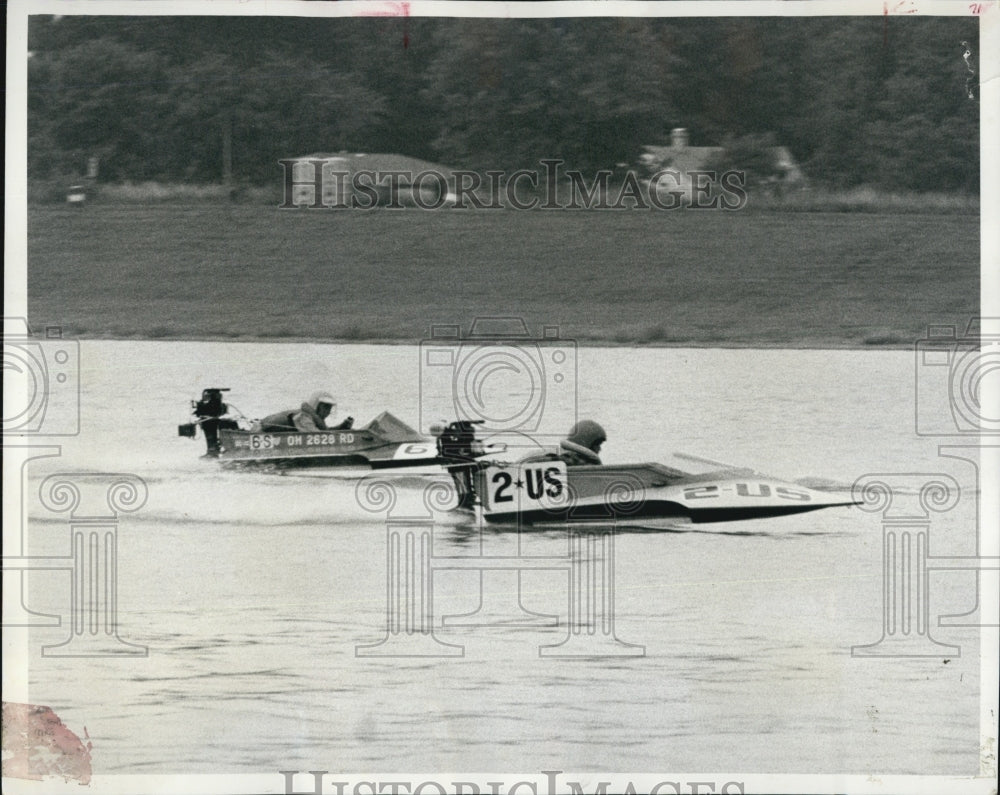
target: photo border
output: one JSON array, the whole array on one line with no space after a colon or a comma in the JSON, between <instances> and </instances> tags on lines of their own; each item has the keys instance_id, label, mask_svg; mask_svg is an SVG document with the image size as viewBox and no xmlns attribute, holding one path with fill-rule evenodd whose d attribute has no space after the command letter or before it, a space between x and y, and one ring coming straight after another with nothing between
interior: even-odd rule
<instances>
[{"instance_id":1,"label":"photo border","mask_svg":"<svg viewBox=\"0 0 1000 795\"><path fill-rule=\"evenodd\" d=\"M353 16L437 16L542 18L552 16L647 16L696 17L751 16L886 16L891 15L980 16L979 73L981 120L981 314L1000 317L1000 225L986 220L1000 218L1000 160L998 112L1000 108L1000 2L979 3L903 0L858 2L806 1L638 2L464 3L414 0L410 2L288 2L261 0L216 0L212 2L154 2L13 0L7 8L7 95L5 211L5 316L27 316L27 198L26 169L27 24L29 14L264 16L342 17ZM600 774L561 773L561 780L585 781L588 791L601 781L632 782L639 793L667 779L681 782L742 781L745 792L833 792L886 793L989 792L995 785L997 736L994 709L997 702L998 629L986 626L980 632L981 666L980 697L981 777L922 776L712 774L672 772L669 776L644 773ZM190 793L285 792L279 771L262 771L260 775L209 776L180 774L168 776L93 776L90 791L105 793ZM15 638L5 635L4 698L26 685L29 649L9 647ZM996 526L997 494L984 492L979 520L986 555L999 555ZM448 781L536 781L542 793L547 780L542 770L441 776ZM78 783L37 782L4 779L5 792L79 792ZM1000 483L1000 448L983 448L981 467L983 484ZM332 771L329 778L341 781L428 780L428 774L380 774L343 776ZM4 476L5 501L15 479ZM22 520L8 512L4 522ZM998 600L996 590L982 598ZM983 399L1000 400L996 393Z\"/></svg>"}]
</instances>

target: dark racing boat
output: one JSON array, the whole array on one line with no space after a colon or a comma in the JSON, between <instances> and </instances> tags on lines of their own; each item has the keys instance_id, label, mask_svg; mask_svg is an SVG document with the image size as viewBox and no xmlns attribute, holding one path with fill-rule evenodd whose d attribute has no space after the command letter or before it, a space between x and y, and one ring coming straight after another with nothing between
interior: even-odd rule
<instances>
[{"instance_id":1,"label":"dark racing boat","mask_svg":"<svg viewBox=\"0 0 1000 795\"><path fill-rule=\"evenodd\" d=\"M262 464L279 466L283 468L306 467L336 467L355 466L376 468L427 465L441 462L435 439L422 436L389 412L383 412L364 426L345 430L330 430L306 432L256 432L252 430L220 429L220 448L218 456L221 463Z\"/></svg>"},{"instance_id":2,"label":"dark racing boat","mask_svg":"<svg viewBox=\"0 0 1000 795\"><path fill-rule=\"evenodd\" d=\"M475 422L456 421L435 430L435 437L424 436L390 413L382 412L364 426L320 431L264 431L257 428L259 424L246 419L223 400L224 387L203 389L201 400L192 401L193 420L178 427L178 435L196 439L199 429L207 442L205 457L217 459L221 464L245 468L288 469L358 467L375 469L437 465L446 467L461 466L489 453L503 451L503 445L485 445L476 439Z\"/></svg>"}]
</instances>

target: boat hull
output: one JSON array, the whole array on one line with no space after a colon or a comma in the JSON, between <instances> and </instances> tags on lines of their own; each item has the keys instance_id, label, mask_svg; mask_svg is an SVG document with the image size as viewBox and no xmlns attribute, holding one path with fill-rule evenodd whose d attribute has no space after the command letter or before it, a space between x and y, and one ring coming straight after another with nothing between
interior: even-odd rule
<instances>
[{"instance_id":1,"label":"boat hull","mask_svg":"<svg viewBox=\"0 0 1000 795\"><path fill-rule=\"evenodd\" d=\"M850 495L819 491L761 475L750 470L727 470L699 475L692 475L654 463L625 466L567 466L561 461L487 467L478 475L477 492L481 499L484 519L490 523L548 524L630 522L654 519L680 520L693 523L726 522L792 515L832 507L855 504Z\"/></svg>"},{"instance_id":2,"label":"boat hull","mask_svg":"<svg viewBox=\"0 0 1000 795\"><path fill-rule=\"evenodd\" d=\"M312 431L267 432L226 428L219 432L221 447L218 458L221 463L242 466L260 466L286 468L317 468L363 466L374 468L426 465L440 461L435 440L423 436L388 413L384 413L365 426L355 429Z\"/></svg>"}]
</instances>

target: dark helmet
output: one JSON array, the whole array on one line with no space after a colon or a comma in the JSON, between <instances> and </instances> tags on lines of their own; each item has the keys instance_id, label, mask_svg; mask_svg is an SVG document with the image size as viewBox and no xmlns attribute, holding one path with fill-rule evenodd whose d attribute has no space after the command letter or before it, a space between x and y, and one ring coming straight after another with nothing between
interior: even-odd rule
<instances>
[{"instance_id":1,"label":"dark helmet","mask_svg":"<svg viewBox=\"0 0 1000 795\"><path fill-rule=\"evenodd\" d=\"M566 441L568 441L596 452L596 447L607 440L607 436L602 426L594 421L585 419L577 422L570 431Z\"/></svg>"}]
</instances>

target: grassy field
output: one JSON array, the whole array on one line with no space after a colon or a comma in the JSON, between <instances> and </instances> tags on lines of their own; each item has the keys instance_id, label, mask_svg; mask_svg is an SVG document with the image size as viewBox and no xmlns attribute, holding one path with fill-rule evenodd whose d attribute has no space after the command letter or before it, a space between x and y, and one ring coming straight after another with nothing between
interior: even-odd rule
<instances>
[{"instance_id":1,"label":"grassy field","mask_svg":"<svg viewBox=\"0 0 1000 795\"><path fill-rule=\"evenodd\" d=\"M478 315L517 315L537 334L543 324L558 324L564 337L596 343L820 347L908 345L925 334L928 322L960 323L979 312L979 215L664 211L312 211L229 204L149 204L32 207L28 215L29 320L34 327L61 323L67 335L83 338L234 339L417 341L427 336L431 323L468 323Z\"/></svg>"}]
</instances>

